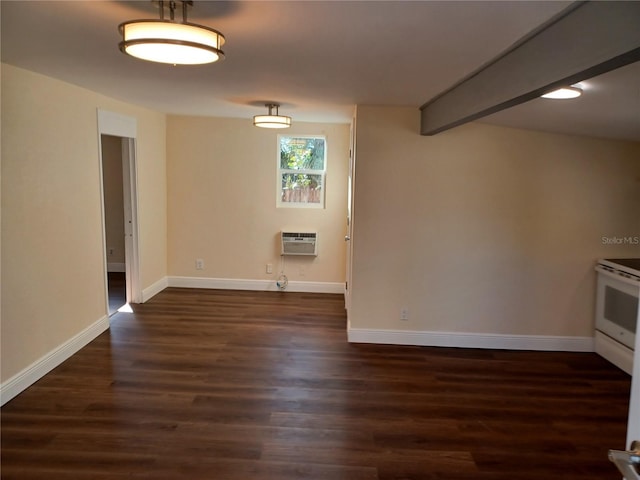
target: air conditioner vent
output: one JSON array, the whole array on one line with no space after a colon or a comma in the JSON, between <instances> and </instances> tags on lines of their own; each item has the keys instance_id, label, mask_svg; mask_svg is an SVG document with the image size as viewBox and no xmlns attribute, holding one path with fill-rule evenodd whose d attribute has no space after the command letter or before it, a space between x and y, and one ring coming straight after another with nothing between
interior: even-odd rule
<instances>
[{"instance_id":1,"label":"air conditioner vent","mask_svg":"<svg viewBox=\"0 0 640 480\"><path fill-rule=\"evenodd\" d=\"M317 233L313 232L283 232L281 234L282 255L300 255L317 256Z\"/></svg>"}]
</instances>

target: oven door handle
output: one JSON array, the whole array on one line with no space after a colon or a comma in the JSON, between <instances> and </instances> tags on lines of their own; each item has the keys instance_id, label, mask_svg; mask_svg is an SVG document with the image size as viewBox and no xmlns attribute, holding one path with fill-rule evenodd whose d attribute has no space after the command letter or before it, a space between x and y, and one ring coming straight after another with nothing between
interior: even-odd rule
<instances>
[{"instance_id":1,"label":"oven door handle","mask_svg":"<svg viewBox=\"0 0 640 480\"><path fill-rule=\"evenodd\" d=\"M599 265L594 268L598 273L614 279L629 285L635 286L640 288L640 278L635 277L631 276L627 276L624 274L617 273Z\"/></svg>"}]
</instances>

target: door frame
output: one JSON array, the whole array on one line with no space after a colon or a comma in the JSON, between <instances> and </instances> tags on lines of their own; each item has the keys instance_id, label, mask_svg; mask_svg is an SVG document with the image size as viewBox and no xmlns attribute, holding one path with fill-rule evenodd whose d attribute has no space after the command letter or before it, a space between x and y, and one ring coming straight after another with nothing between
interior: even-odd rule
<instances>
[{"instance_id":1,"label":"door frame","mask_svg":"<svg viewBox=\"0 0 640 480\"><path fill-rule=\"evenodd\" d=\"M107 252L105 220L104 190L102 170L102 135L109 135L122 137L123 188L125 217L125 266L127 288L126 295L127 303L142 303L142 293L140 281L138 203L136 142L137 138L137 120L132 117L97 108L100 175L102 230L104 275L105 281L105 308L108 313L108 283L106 251Z\"/></svg>"},{"instance_id":2,"label":"door frame","mask_svg":"<svg viewBox=\"0 0 640 480\"><path fill-rule=\"evenodd\" d=\"M632 373L630 397L627 432L627 449L631 449L631 443L636 440L640 440L640 334L637 334L635 341L635 353ZM638 318L640 318L640 303L638 306Z\"/></svg>"}]
</instances>

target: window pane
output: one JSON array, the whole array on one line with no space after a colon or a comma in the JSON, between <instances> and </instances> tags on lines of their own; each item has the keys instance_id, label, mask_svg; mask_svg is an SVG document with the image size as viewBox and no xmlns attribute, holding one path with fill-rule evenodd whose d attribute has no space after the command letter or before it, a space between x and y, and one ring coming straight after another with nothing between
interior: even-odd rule
<instances>
[{"instance_id":1,"label":"window pane","mask_svg":"<svg viewBox=\"0 0 640 480\"><path fill-rule=\"evenodd\" d=\"M284 203L297 203L318 204L322 204L322 186L323 174L294 174L288 173L282 175L282 186L281 201Z\"/></svg>"},{"instance_id":2,"label":"window pane","mask_svg":"<svg viewBox=\"0 0 640 480\"><path fill-rule=\"evenodd\" d=\"M280 139L280 168L292 170L300 169L325 170L325 142L324 138L287 137L283 136Z\"/></svg>"}]
</instances>

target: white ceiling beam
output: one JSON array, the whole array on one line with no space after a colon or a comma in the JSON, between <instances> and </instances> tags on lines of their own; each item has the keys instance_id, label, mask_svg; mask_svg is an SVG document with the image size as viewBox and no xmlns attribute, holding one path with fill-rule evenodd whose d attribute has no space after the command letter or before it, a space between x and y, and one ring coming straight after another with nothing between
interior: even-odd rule
<instances>
[{"instance_id":1,"label":"white ceiling beam","mask_svg":"<svg viewBox=\"0 0 640 480\"><path fill-rule=\"evenodd\" d=\"M526 37L505 53L440 95L432 99L421 107L421 135L432 135L533 99L560 86L573 84L640 60L640 1L598 1L594 2L577 2L557 17Z\"/></svg>"}]
</instances>

